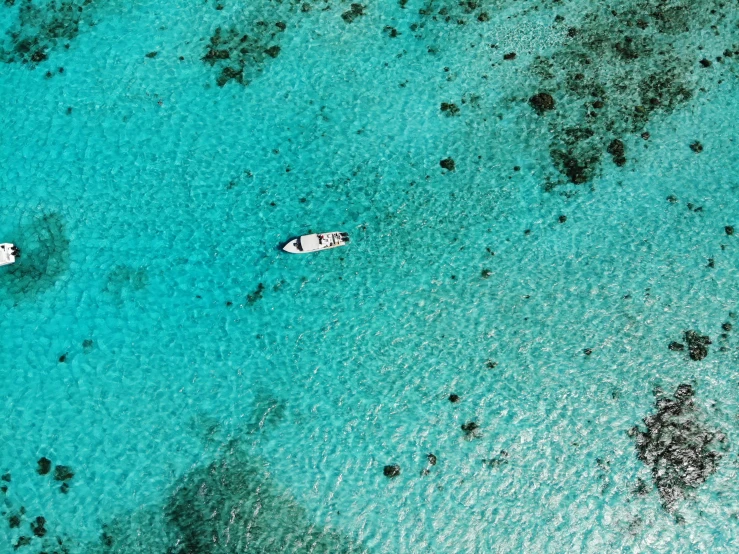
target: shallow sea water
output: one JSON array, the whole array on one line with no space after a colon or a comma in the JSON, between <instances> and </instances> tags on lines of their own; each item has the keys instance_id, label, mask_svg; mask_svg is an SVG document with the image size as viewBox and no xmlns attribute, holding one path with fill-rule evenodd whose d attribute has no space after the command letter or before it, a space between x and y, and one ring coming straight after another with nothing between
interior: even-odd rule
<instances>
[{"instance_id":1,"label":"shallow sea water","mask_svg":"<svg viewBox=\"0 0 739 554\"><path fill-rule=\"evenodd\" d=\"M579 1L371 2L353 14L349 3L234 2L95 1L84 5L17 1L2 4L0 236L24 250L18 265L0 268L2 410L0 472L6 474L0 552L139 553L333 552L399 553L538 552L735 552L739 546L737 338L721 324L739 325L738 243L723 227L739 224L737 64L739 49L735 3L641 0L610 5ZM710 446L721 455L717 470L674 505L666 507L628 432L682 383L692 384L698 421L726 439ZM217 27L248 35L243 79L217 85L222 65L203 62ZM280 241L309 231L345 230L353 237L350 246L312 256L287 256L276 248ZM667 347L691 328L711 337L707 358L697 362ZM35 471L42 456L74 470L66 493L54 476ZM538 115L527 100L540 91L553 95L555 108ZM617 166L605 149L614 137L624 142L626 165ZM33 62L20 43L30 35L49 59ZM47 534L34 537L30 523L43 515ZM402 474L390 480L382 474L387 464L399 464ZM564 168L560 148L584 166ZM460 427L472 420L480 427L468 435ZM595 97L578 83L603 86ZM460 112L441 111L442 102L454 103ZM275 58L262 51L280 45ZM452 157L453 172L439 165Z\"/></svg>"}]
</instances>

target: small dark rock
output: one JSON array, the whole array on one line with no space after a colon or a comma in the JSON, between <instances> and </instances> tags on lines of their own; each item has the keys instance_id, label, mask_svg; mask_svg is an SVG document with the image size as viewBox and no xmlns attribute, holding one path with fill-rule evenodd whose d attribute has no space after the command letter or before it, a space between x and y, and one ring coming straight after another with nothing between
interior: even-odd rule
<instances>
[{"instance_id":1,"label":"small dark rock","mask_svg":"<svg viewBox=\"0 0 739 554\"><path fill-rule=\"evenodd\" d=\"M14 546L13 545L14 550L18 550L20 548L31 544L31 537L22 536L18 538L18 539Z\"/></svg>"},{"instance_id":2,"label":"small dark rock","mask_svg":"<svg viewBox=\"0 0 739 554\"><path fill-rule=\"evenodd\" d=\"M444 169L445 169L449 171L454 171L455 169L455 163L453 159L451 158L445 158L440 161L440 166Z\"/></svg>"},{"instance_id":3,"label":"small dark rock","mask_svg":"<svg viewBox=\"0 0 739 554\"><path fill-rule=\"evenodd\" d=\"M455 403L459 402L460 398L457 394L450 394L449 399L449 400L451 403Z\"/></svg>"},{"instance_id":4,"label":"small dark rock","mask_svg":"<svg viewBox=\"0 0 739 554\"><path fill-rule=\"evenodd\" d=\"M733 327L731 323L727 322L722 324L722 330L729 332L731 331Z\"/></svg>"},{"instance_id":5,"label":"small dark rock","mask_svg":"<svg viewBox=\"0 0 739 554\"><path fill-rule=\"evenodd\" d=\"M446 113L446 115L451 116L457 115L460 111L459 107L453 103L447 103L445 102L440 105L441 111Z\"/></svg>"},{"instance_id":6,"label":"small dark rock","mask_svg":"<svg viewBox=\"0 0 739 554\"><path fill-rule=\"evenodd\" d=\"M266 54L273 58L276 58L279 54L281 50L280 46L275 45L270 47L266 50L265 51Z\"/></svg>"},{"instance_id":7,"label":"small dark rock","mask_svg":"<svg viewBox=\"0 0 739 554\"><path fill-rule=\"evenodd\" d=\"M555 105L555 102L553 98L550 94L543 92L536 94L529 99L529 103L536 112L540 115L547 111L554 109Z\"/></svg>"},{"instance_id":8,"label":"small dark rock","mask_svg":"<svg viewBox=\"0 0 739 554\"><path fill-rule=\"evenodd\" d=\"M466 434L470 434L479 428L478 424L473 421L471 421L461 425L461 428Z\"/></svg>"},{"instance_id":9,"label":"small dark rock","mask_svg":"<svg viewBox=\"0 0 739 554\"><path fill-rule=\"evenodd\" d=\"M34 535L38 537L44 537L47 531L45 528L46 521L44 517L38 516L35 521L31 522L31 528Z\"/></svg>"},{"instance_id":10,"label":"small dark rock","mask_svg":"<svg viewBox=\"0 0 739 554\"><path fill-rule=\"evenodd\" d=\"M699 63L702 67L707 68L711 66L712 65L711 61L705 58L702 58Z\"/></svg>"},{"instance_id":11,"label":"small dark rock","mask_svg":"<svg viewBox=\"0 0 739 554\"><path fill-rule=\"evenodd\" d=\"M66 494L67 494L70 488L68 484L69 483L64 482L60 487L60 489L61 493Z\"/></svg>"},{"instance_id":12,"label":"small dark rock","mask_svg":"<svg viewBox=\"0 0 739 554\"><path fill-rule=\"evenodd\" d=\"M682 351L685 349L685 345L681 343L673 341L668 345L668 349L672 351Z\"/></svg>"},{"instance_id":13,"label":"small dark rock","mask_svg":"<svg viewBox=\"0 0 739 554\"><path fill-rule=\"evenodd\" d=\"M42 456L37 462L38 467L37 472L41 475L45 475L49 473L51 469L52 463L48 458Z\"/></svg>"},{"instance_id":14,"label":"small dark rock","mask_svg":"<svg viewBox=\"0 0 739 554\"><path fill-rule=\"evenodd\" d=\"M675 203L678 201L677 197L673 195L669 195L667 198L667 201L671 203Z\"/></svg>"},{"instance_id":15,"label":"small dark rock","mask_svg":"<svg viewBox=\"0 0 739 554\"><path fill-rule=\"evenodd\" d=\"M400 465L385 465L383 471L384 476L389 478L393 478L399 476L401 472Z\"/></svg>"},{"instance_id":16,"label":"small dark rock","mask_svg":"<svg viewBox=\"0 0 739 554\"><path fill-rule=\"evenodd\" d=\"M393 38L397 38L400 34L397 30L397 29L391 26L384 26L384 31L389 37Z\"/></svg>"},{"instance_id":17,"label":"small dark rock","mask_svg":"<svg viewBox=\"0 0 739 554\"><path fill-rule=\"evenodd\" d=\"M35 63L39 63L48 59L48 57L46 53L42 50L37 50L39 51L34 52L31 57L31 61Z\"/></svg>"},{"instance_id":18,"label":"small dark rock","mask_svg":"<svg viewBox=\"0 0 739 554\"><path fill-rule=\"evenodd\" d=\"M430 465L436 465L437 461L437 457L432 453L428 453L430 454L427 454L427 458Z\"/></svg>"},{"instance_id":19,"label":"small dark rock","mask_svg":"<svg viewBox=\"0 0 739 554\"><path fill-rule=\"evenodd\" d=\"M481 12L478 16L477 20L480 22L485 22L489 21L489 17L487 13L485 12Z\"/></svg>"},{"instance_id":20,"label":"small dark rock","mask_svg":"<svg viewBox=\"0 0 739 554\"><path fill-rule=\"evenodd\" d=\"M516 57L516 53L514 52L509 52L511 53L504 54L503 59L506 60L514 60Z\"/></svg>"},{"instance_id":21,"label":"small dark rock","mask_svg":"<svg viewBox=\"0 0 739 554\"><path fill-rule=\"evenodd\" d=\"M67 354L66 353L62 355L58 358L59 363L65 363L66 361Z\"/></svg>"},{"instance_id":22,"label":"small dark rock","mask_svg":"<svg viewBox=\"0 0 739 554\"><path fill-rule=\"evenodd\" d=\"M694 152L697 153L701 153L703 150L703 146L699 141L695 141L690 145L690 149Z\"/></svg>"},{"instance_id":23,"label":"small dark rock","mask_svg":"<svg viewBox=\"0 0 739 554\"><path fill-rule=\"evenodd\" d=\"M494 369L496 366L497 368L498 363L491 360L488 360L485 365L489 369Z\"/></svg>"},{"instance_id":24,"label":"small dark rock","mask_svg":"<svg viewBox=\"0 0 739 554\"><path fill-rule=\"evenodd\" d=\"M2 479L2 481L9 482L11 481L11 474L9 473L4 473L0 479Z\"/></svg>"},{"instance_id":25,"label":"small dark rock","mask_svg":"<svg viewBox=\"0 0 739 554\"><path fill-rule=\"evenodd\" d=\"M148 53L144 56L147 58L151 58L149 59L155 58L158 54L158 52L157 51L153 51Z\"/></svg>"},{"instance_id":26,"label":"small dark rock","mask_svg":"<svg viewBox=\"0 0 739 554\"><path fill-rule=\"evenodd\" d=\"M21 519L20 515L14 514L8 518L8 521L10 528L16 528L20 527L21 523Z\"/></svg>"},{"instance_id":27,"label":"small dark rock","mask_svg":"<svg viewBox=\"0 0 739 554\"><path fill-rule=\"evenodd\" d=\"M279 21L275 23L275 25L279 30L284 31L286 30L286 23L282 21Z\"/></svg>"},{"instance_id":28,"label":"small dark rock","mask_svg":"<svg viewBox=\"0 0 739 554\"><path fill-rule=\"evenodd\" d=\"M590 356L592 353L592 349L586 348L588 349L584 349L584 351L583 351L586 356Z\"/></svg>"},{"instance_id":29,"label":"small dark rock","mask_svg":"<svg viewBox=\"0 0 739 554\"><path fill-rule=\"evenodd\" d=\"M604 107L604 103L602 101L598 100L593 103L593 108L600 109Z\"/></svg>"},{"instance_id":30,"label":"small dark rock","mask_svg":"<svg viewBox=\"0 0 739 554\"><path fill-rule=\"evenodd\" d=\"M559 223L565 223L567 220L567 216L565 215L560 215L558 219Z\"/></svg>"},{"instance_id":31,"label":"small dark rock","mask_svg":"<svg viewBox=\"0 0 739 554\"><path fill-rule=\"evenodd\" d=\"M650 137L651 136L649 132L644 132L641 134L641 138L645 140L648 140Z\"/></svg>"},{"instance_id":32,"label":"small dark rock","mask_svg":"<svg viewBox=\"0 0 739 554\"><path fill-rule=\"evenodd\" d=\"M614 162L617 166L621 166L625 165L626 161L625 154L625 145L622 140L617 139L613 139L610 143L607 148L607 152L611 155Z\"/></svg>"},{"instance_id":33,"label":"small dark rock","mask_svg":"<svg viewBox=\"0 0 739 554\"><path fill-rule=\"evenodd\" d=\"M364 6L360 4L355 3L351 5L351 9L347 11L342 14L342 19L347 23L351 23L358 17L364 15Z\"/></svg>"},{"instance_id":34,"label":"small dark rock","mask_svg":"<svg viewBox=\"0 0 739 554\"><path fill-rule=\"evenodd\" d=\"M58 465L55 467L54 478L57 481L66 481L71 479L74 477L74 473L70 467L62 465Z\"/></svg>"},{"instance_id":35,"label":"small dark rock","mask_svg":"<svg viewBox=\"0 0 739 554\"><path fill-rule=\"evenodd\" d=\"M94 344L93 340L89 339L85 339L82 344L83 349L86 353L92 350L94 346Z\"/></svg>"},{"instance_id":36,"label":"small dark rock","mask_svg":"<svg viewBox=\"0 0 739 554\"><path fill-rule=\"evenodd\" d=\"M734 230L733 226L725 226L725 231L726 235L731 236L734 234Z\"/></svg>"},{"instance_id":37,"label":"small dark rock","mask_svg":"<svg viewBox=\"0 0 739 554\"><path fill-rule=\"evenodd\" d=\"M481 272L481 276L486 279L490 277L492 275L492 271L488 269L483 269Z\"/></svg>"}]
</instances>

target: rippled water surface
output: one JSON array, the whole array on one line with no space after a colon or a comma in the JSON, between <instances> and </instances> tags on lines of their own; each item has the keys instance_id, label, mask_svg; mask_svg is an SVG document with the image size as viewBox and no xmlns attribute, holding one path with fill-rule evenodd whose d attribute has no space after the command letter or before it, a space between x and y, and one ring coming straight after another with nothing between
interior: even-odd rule
<instances>
[{"instance_id":1,"label":"rippled water surface","mask_svg":"<svg viewBox=\"0 0 739 554\"><path fill-rule=\"evenodd\" d=\"M91 554L381 553L600 552L735 552L739 547L739 373L739 292L738 7L735 0L624 0L611 3L576 0L409 0L355 3L331 1L6 0L0 7L0 240L16 243L24 253L17 264L0 269L0 373L2 381L0 552ZM335 229L351 234L350 246L309 256L287 256L277 246L292 235Z\"/></svg>"}]
</instances>

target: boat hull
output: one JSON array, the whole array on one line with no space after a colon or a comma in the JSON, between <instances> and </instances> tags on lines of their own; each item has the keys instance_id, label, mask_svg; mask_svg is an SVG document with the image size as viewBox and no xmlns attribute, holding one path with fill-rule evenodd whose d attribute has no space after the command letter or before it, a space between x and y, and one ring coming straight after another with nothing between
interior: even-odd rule
<instances>
[{"instance_id":1,"label":"boat hull","mask_svg":"<svg viewBox=\"0 0 739 554\"><path fill-rule=\"evenodd\" d=\"M16 259L18 255L18 250L13 244L9 243L2 243L0 246L0 266L9 265L15 263Z\"/></svg>"},{"instance_id":2,"label":"boat hull","mask_svg":"<svg viewBox=\"0 0 739 554\"><path fill-rule=\"evenodd\" d=\"M343 246L349 242L349 238L346 233L338 232L333 232L329 233L324 233L305 235L292 239L283 247L283 251L293 254L304 254L311 253Z\"/></svg>"}]
</instances>

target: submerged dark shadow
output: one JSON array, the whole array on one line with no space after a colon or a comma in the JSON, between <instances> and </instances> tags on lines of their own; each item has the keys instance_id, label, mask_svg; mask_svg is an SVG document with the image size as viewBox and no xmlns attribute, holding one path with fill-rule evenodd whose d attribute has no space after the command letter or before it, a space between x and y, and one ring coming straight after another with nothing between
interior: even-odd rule
<instances>
[{"instance_id":1,"label":"submerged dark shadow","mask_svg":"<svg viewBox=\"0 0 739 554\"><path fill-rule=\"evenodd\" d=\"M0 272L0 288L7 290L15 299L31 298L54 286L69 268L69 243L62 217L55 212L34 217L30 223L21 226L11 239L22 251L22 256L11 266Z\"/></svg>"}]
</instances>

